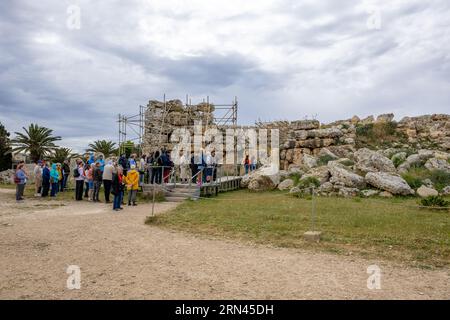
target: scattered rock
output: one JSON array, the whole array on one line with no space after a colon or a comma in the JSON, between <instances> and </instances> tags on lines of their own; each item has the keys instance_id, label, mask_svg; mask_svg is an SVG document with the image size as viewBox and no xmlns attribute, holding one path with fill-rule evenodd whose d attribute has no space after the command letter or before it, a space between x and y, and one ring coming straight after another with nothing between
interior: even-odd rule
<instances>
[{"instance_id":1,"label":"scattered rock","mask_svg":"<svg viewBox=\"0 0 450 320\"><path fill-rule=\"evenodd\" d=\"M450 172L450 163L447 162L447 160L444 160L435 158L432 158L428 159L424 166L429 170L440 170L448 172Z\"/></svg>"},{"instance_id":2,"label":"scattered rock","mask_svg":"<svg viewBox=\"0 0 450 320\"><path fill-rule=\"evenodd\" d=\"M439 194L438 191L432 188L430 188L426 186L422 185L421 187L417 189L417 194L421 197L436 196Z\"/></svg>"},{"instance_id":3,"label":"scattered rock","mask_svg":"<svg viewBox=\"0 0 450 320\"><path fill-rule=\"evenodd\" d=\"M365 188L365 183L364 178L348 170L342 166L338 165L334 163L330 165L329 164L328 168L331 175L330 182L333 183L341 183L347 187L352 188Z\"/></svg>"},{"instance_id":4,"label":"scattered rock","mask_svg":"<svg viewBox=\"0 0 450 320\"><path fill-rule=\"evenodd\" d=\"M445 196L446 195L450 195L450 186L445 186L447 187L443 188L441 194Z\"/></svg>"},{"instance_id":5,"label":"scattered rock","mask_svg":"<svg viewBox=\"0 0 450 320\"><path fill-rule=\"evenodd\" d=\"M414 194L414 190L410 188L406 181L400 176L385 172L368 172L365 177L366 182L374 187L391 193L397 195L409 195Z\"/></svg>"},{"instance_id":6,"label":"scattered rock","mask_svg":"<svg viewBox=\"0 0 450 320\"><path fill-rule=\"evenodd\" d=\"M310 170L305 174L302 177L302 179L305 179L309 177L313 177L318 179L321 185L322 184L328 181L329 181L330 175L329 169L328 166L320 166L322 167L317 167Z\"/></svg>"},{"instance_id":7,"label":"scattered rock","mask_svg":"<svg viewBox=\"0 0 450 320\"><path fill-rule=\"evenodd\" d=\"M389 192L385 191L383 191L379 193L378 196L385 198L392 198L393 196L393 194Z\"/></svg>"},{"instance_id":8,"label":"scattered rock","mask_svg":"<svg viewBox=\"0 0 450 320\"><path fill-rule=\"evenodd\" d=\"M294 181L291 179L285 179L285 180L281 182L278 186L278 189L283 191L286 190L290 190L294 185Z\"/></svg>"}]
</instances>

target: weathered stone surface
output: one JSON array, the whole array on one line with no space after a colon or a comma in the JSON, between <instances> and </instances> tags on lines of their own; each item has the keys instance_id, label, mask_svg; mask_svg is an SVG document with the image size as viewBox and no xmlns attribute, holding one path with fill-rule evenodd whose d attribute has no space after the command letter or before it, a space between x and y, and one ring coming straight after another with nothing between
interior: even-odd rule
<instances>
[{"instance_id":1,"label":"weathered stone surface","mask_svg":"<svg viewBox=\"0 0 450 320\"><path fill-rule=\"evenodd\" d=\"M386 114L382 114L378 116L376 122L390 122L394 119L394 115L393 113L390 113Z\"/></svg>"},{"instance_id":2,"label":"weathered stone surface","mask_svg":"<svg viewBox=\"0 0 450 320\"><path fill-rule=\"evenodd\" d=\"M393 194L387 191L383 191L378 194L380 197L387 198L392 198L393 196Z\"/></svg>"},{"instance_id":3,"label":"weathered stone surface","mask_svg":"<svg viewBox=\"0 0 450 320\"><path fill-rule=\"evenodd\" d=\"M325 129L321 129L311 130L307 131L307 137L310 138L334 138L341 137L343 134L341 130L337 128L327 128Z\"/></svg>"},{"instance_id":4,"label":"weathered stone surface","mask_svg":"<svg viewBox=\"0 0 450 320\"><path fill-rule=\"evenodd\" d=\"M333 184L330 182L325 182L319 187L318 192L321 193L327 194L333 191L334 189Z\"/></svg>"},{"instance_id":5,"label":"weathered stone surface","mask_svg":"<svg viewBox=\"0 0 450 320\"><path fill-rule=\"evenodd\" d=\"M365 177L365 182L379 189L387 191L393 194L404 195L409 195L414 194L414 192L403 178L397 175L392 174L385 172L368 172Z\"/></svg>"},{"instance_id":6,"label":"weathered stone surface","mask_svg":"<svg viewBox=\"0 0 450 320\"><path fill-rule=\"evenodd\" d=\"M292 129L297 130L305 130L318 129L320 126L320 122L317 120L298 120L300 121L295 121L291 122L291 125Z\"/></svg>"},{"instance_id":7,"label":"weathered stone surface","mask_svg":"<svg viewBox=\"0 0 450 320\"><path fill-rule=\"evenodd\" d=\"M317 159L315 157L305 154L303 154L302 161L302 163L305 167L309 169L313 168L317 166Z\"/></svg>"},{"instance_id":8,"label":"weathered stone surface","mask_svg":"<svg viewBox=\"0 0 450 320\"><path fill-rule=\"evenodd\" d=\"M355 165L355 169L360 172L364 174L368 172L386 172L395 173L396 169L392 161L386 157L374 151L370 150L366 148L362 148L355 152L354 155L356 161Z\"/></svg>"},{"instance_id":9,"label":"weathered stone surface","mask_svg":"<svg viewBox=\"0 0 450 320\"><path fill-rule=\"evenodd\" d=\"M331 165L329 162L328 168L331 175L330 182L333 183L341 183L347 187L352 188L360 188L360 189L365 187L365 183L364 178L346 169L344 166L333 163Z\"/></svg>"},{"instance_id":10,"label":"weathered stone surface","mask_svg":"<svg viewBox=\"0 0 450 320\"><path fill-rule=\"evenodd\" d=\"M252 191L268 191L272 190L276 188L276 184L274 184L272 179L270 177L262 175L260 175L255 177L251 180L250 181L248 185L248 189Z\"/></svg>"},{"instance_id":11,"label":"weathered stone surface","mask_svg":"<svg viewBox=\"0 0 450 320\"><path fill-rule=\"evenodd\" d=\"M13 176L15 172L14 170L10 169L8 170L7 170L0 172L0 184L12 184L13 182Z\"/></svg>"},{"instance_id":12,"label":"weathered stone surface","mask_svg":"<svg viewBox=\"0 0 450 320\"><path fill-rule=\"evenodd\" d=\"M325 183L325 182L329 181L330 175L329 168L326 166L321 166L312 169L302 176L302 179L305 179L309 177L313 177L318 179L321 184Z\"/></svg>"},{"instance_id":13,"label":"weathered stone surface","mask_svg":"<svg viewBox=\"0 0 450 320\"><path fill-rule=\"evenodd\" d=\"M446 186L446 187L442 189L441 194L444 195L450 195L450 186Z\"/></svg>"},{"instance_id":14,"label":"weathered stone surface","mask_svg":"<svg viewBox=\"0 0 450 320\"><path fill-rule=\"evenodd\" d=\"M324 148L320 149L320 150L318 154L319 157L327 156L333 159L338 159L339 157L333 153L327 148Z\"/></svg>"},{"instance_id":15,"label":"weathered stone surface","mask_svg":"<svg viewBox=\"0 0 450 320\"><path fill-rule=\"evenodd\" d=\"M417 189L417 195L419 195L421 197L436 196L439 194L438 191L432 188L430 188L426 186L422 185L421 187Z\"/></svg>"},{"instance_id":16,"label":"weathered stone surface","mask_svg":"<svg viewBox=\"0 0 450 320\"><path fill-rule=\"evenodd\" d=\"M424 166L429 170L440 170L448 172L450 172L450 163L447 162L447 160L445 160L434 158L430 158L432 159L428 159Z\"/></svg>"},{"instance_id":17,"label":"weathered stone surface","mask_svg":"<svg viewBox=\"0 0 450 320\"><path fill-rule=\"evenodd\" d=\"M291 179L285 179L278 185L278 189L283 191L286 190L290 190L294 185L294 181Z\"/></svg>"}]
</instances>

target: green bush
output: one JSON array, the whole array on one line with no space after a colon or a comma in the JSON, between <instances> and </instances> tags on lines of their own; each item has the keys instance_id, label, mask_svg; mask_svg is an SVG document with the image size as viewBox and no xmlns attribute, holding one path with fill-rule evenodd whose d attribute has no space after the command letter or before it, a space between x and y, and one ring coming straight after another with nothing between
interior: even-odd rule
<instances>
[{"instance_id":1,"label":"green bush","mask_svg":"<svg viewBox=\"0 0 450 320\"><path fill-rule=\"evenodd\" d=\"M392 161L393 161L393 163L396 168L400 165L405 162L405 159L400 158L398 157L394 157Z\"/></svg>"},{"instance_id":2,"label":"green bush","mask_svg":"<svg viewBox=\"0 0 450 320\"><path fill-rule=\"evenodd\" d=\"M301 189L303 189L312 187L316 187L316 188L320 186L320 181L315 177L306 177L308 178L301 179L298 184L297 187Z\"/></svg>"},{"instance_id":3,"label":"green bush","mask_svg":"<svg viewBox=\"0 0 450 320\"><path fill-rule=\"evenodd\" d=\"M360 124L356 126L356 144L357 148L367 147L372 148L383 146L389 146L393 144L398 142L403 143L407 142L407 138L405 134L396 130L397 128L397 123L393 121L389 122L384 122L365 124Z\"/></svg>"},{"instance_id":4,"label":"green bush","mask_svg":"<svg viewBox=\"0 0 450 320\"><path fill-rule=\"evenodd\" d=\"M450 206L450 202L445 200L440 196L428 196L428 197L421 199L420 203L422 206L431 207L448 207Z\"/></svg>"},{"instance_id":5,"label":"green bush","mask_svg":"<svg viewBox=\"0 0 450 320\"><path fill-rule=\"evenodd\" d=\"M434 170L430 172L429 178L433 183L435 188L439 191L440 191L447 186L450 185L450 173L442 170Z\"/></svg>"},{"instance_id":6,"label":"green bush","mask_svg":"<svg viewBox=\"0 0 450 320\"><path fill-rule=\"evenodd\" d=\"M354 165L354 162L351 160L344 160L340 162L341 164L345 166L350 167Z\"/></svg>"},{"instance_id":7,"label":"green bush","mask_svg":"<svg viewBox=\"0 0 450 320\"><path fill-rule=\"evenodd\" d=\"M301 178L301 174L297 173L292 173L294 174L289 175L289 178L293 180L294 184L295 187L299 182Z\"/></svg>"},{"instance_id":8,"label":"green bush","mask_svg":"<svg viewBox=\"0 0 450 320\"><path fill-rule=\"evenodd\" d=\"M403 174L402 175L403 179L406 181L411 188L415 189L419 188L422 184L422 181L430 177L430 171L423 167L413 167L407 172Z\"/></svg>"},{"instance_id":9,"label":"green bush","mask_svg":"<svg viewBox=\"0 0 450 320\"><path fill-rule=\"evenodd\" d=\"M429 178L432 182L436 190L440 191L447 186L450 185L450 173L442 170L433 170L431 171L423 167L419 166L414 166L409 169L407 173L402 174L403 179L409 184L411 188L416 189L422 185L422 181Z\"/></svg>"},{"instance_id":10,"label":"green bush","mask_svg":"<svg viewBox=\"0 0 450 320\"><path fill-rule=\"evenodd\" d=\"M329 161L335 160L335 158L329 155L322 155L324 156L320 156L317 162L319 166L326 165L327 165Z\"/></svg>"}]
</instances>

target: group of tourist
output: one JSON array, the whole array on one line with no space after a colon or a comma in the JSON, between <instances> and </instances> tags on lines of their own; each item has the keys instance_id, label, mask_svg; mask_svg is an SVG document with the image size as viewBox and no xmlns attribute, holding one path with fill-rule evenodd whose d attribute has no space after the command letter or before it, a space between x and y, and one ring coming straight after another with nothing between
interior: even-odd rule
<instances>
[{"instance_id":1,"label":"group of tourist","mask_svg":"<svg viewBox=\"0 0 450 320\"><path fill-rule=\"evenodd\" d=\"M163 149L140 157L133 153L129 158L124 153L117 159L110 159L106 164L102 154L96 156L92 153L86 155L84 159L75 159L76 166L71 171L69 159L59 163L52 163L42 160L37 161L33 171L35 183L35 197L56 197L59 192L64 192L67 188L69 179L72 175L75 182L75 199L80 202L83 198L93 202L99 202L100 191L103 185L105 202L110 203L111 194L114 195L113 210L121 210L125 191L128 190L128 205L135 206L138 189L145 183L156 184L169 183L169 179L178 179L183 183L192 183L200 185L204 183L216 181L218 161L214 150L208 153L202 150L199 154L180 152L177 167L172 160L170 152ZM18 202L22 201L26 183L29 177L24 162L18 164L14 178L16 185L16 198ZM246 174L253 170L257 167L247 154L244 164Z\"/></svg>"}]
</instances>

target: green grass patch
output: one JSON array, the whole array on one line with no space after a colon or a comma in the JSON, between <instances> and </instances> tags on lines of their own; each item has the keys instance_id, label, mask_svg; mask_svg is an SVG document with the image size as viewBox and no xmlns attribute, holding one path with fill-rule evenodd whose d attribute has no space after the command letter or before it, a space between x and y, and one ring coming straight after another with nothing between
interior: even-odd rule
<instances>
[{"instance_id":1,"label":"green grass patch","mask_svg":"<svg viewBox=\"0 0 450 320\"><path fill-rule=\"evenodd\" d=\"M303 239L303 233L311 229L310 220L312 201L309 199L290 197L280 192L250 193L246 190L222 194L213 199L185 202L171 212L151 219L150 224L195 233L231 238L284 247L317 249L332 252L347 254L351 252L365 256L389 259L406 263L416 266L444 267L449 265L450 255L450 212L417 208L416 199L401 198L385 199L352 199L320 197L315 200L317 218L316 229L323 232L322 241L318 244L307 243Z\"/></svg>"}]
</instances>

